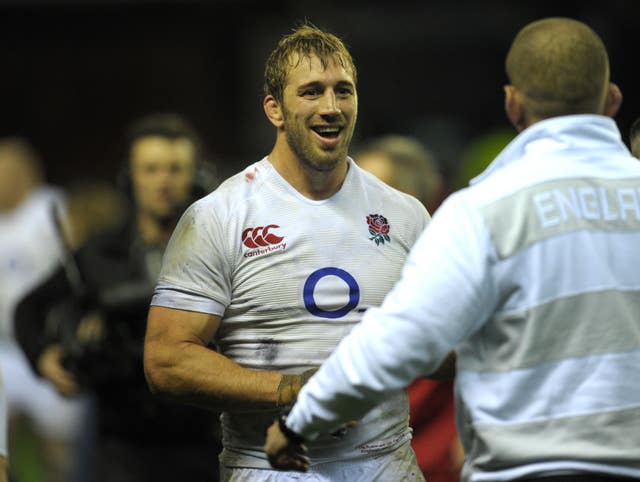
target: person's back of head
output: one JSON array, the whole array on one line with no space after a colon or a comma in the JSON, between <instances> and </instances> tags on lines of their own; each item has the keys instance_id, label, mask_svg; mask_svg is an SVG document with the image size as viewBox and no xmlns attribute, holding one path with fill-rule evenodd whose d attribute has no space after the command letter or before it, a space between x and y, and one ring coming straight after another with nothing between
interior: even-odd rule
<instances>
[{"instance_id":1,"label":"person's back of head","mask_svg":"<svg viewBox=\"0 0 640 482\"><path fill-rule=\"evenodd\" d=\"M17 137L0 138L0 211L10 211L14 209L37 187L43 183L43 173L40 158L31 144L24 139Z\"/></svg>"},{"instance_id":2,"label":"person's back of head","mask_svg":"<svg viewBox=\"0 0 640 482\"><path fill-rule=\"evenodd\" d=\"M354 152L354 159L359 166L375 175L384 182L401 191L412 195L417 198L431 210L434 208L442 189L443 181L432 155L418 140L411 137L398 135L386 135L365 142Z\"/></svg>"},{"instance_id":3,"label":"person's back of head","mask_svg":"<svg viewBox=\"0 0 640 482\"><path fill-rule=\"evenodd\" d=\"M558 17L539 20L526 25L516 36L506 57L506 71L511 84L507 88L507 110L510 96L516 96L524 112L516 120L511 113L509 118L519 130L535 122L552 117L577 114L597 114L614 115L621 100L618 88L609 82L609 61L605 46L600 38L590 27L576 20ZM617 106L609 105L617 101Z\"/></svg>"}]
</instances>

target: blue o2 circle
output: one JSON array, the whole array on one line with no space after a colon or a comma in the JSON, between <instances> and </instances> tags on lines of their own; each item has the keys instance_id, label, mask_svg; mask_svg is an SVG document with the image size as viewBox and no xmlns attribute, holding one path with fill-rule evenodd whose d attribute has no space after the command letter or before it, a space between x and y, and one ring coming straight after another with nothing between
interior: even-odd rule
<instances>
[{"instance_id":1,"label":"blue o2 circle","mask_svg":"<svg viewBox=\"0 0 640 482\"><path fill-rule=\"evenodd\" d=\"M304 285L303 292L303 298L306 309L313 315L319 317L333 319L342 317L346 315L358 305L360 298L360 292L358 283L353 276L346 271L339 268L331 267L326 267L317 270L308 277ZM320 309L317 305L314 298L314 291L317 284L323 277L332 276L336 276L343 280L349 287L349 300L347 304L341 308L332 311Z\"/></svg>"}]
</instances>

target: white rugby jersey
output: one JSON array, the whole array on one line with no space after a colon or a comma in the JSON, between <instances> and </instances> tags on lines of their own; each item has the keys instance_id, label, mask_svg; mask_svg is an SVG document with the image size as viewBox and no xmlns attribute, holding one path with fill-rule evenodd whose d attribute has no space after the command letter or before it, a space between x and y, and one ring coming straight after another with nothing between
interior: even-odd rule
<instances>
[{"instance_id":1,"label":"white rugby jersey","mask_svg":"<svg viewBox=\"0 0 640 482\"><path fill-rule=\"evenodd\" d=\"M53 206L62 206L62 194L58 189L43 187L35 190L13 211L6 213L0 213L0 367L3 374L0 378L0 454L6 455L8 450L6 421L8 411L22 401L23 394L33 397L37 390L34 386L41 384L54 392L50 386L33 375L27 361L14 338L14 312L18 303L37 283L42 281L52 272L59 262L62 250L58 235L53 222L52 212ZM2 378L12 381L20 379L20 387L5 383ZM22 405L19 409L29 411L29 407ZM51 405L46 408L51 415Z\"/></svg>"},{"instance_id":2,"label":"white rugby jersey","mask_svg":"<svg viewBox=\"0 0 640 482\"><path fill-rule=\"evenodd\" d=\"M152 305L209 313L223 316L215 341L221 353L247 368L293 373L320 366L368 308L379 305L398 277L408 252L428 222L428 214L419 201L388 186L350 161L347 176L340 190L329 199L317 201L305 198L282 177L265 157L223 183L217 190L192 205L182 217L165 252L162 270ZM410 439L406 393L399 390L374 409L340 440L327 435L309 446L313 463L352 458L387 452ZM224 413L222 417L224 450L221 461L228 466L269 468L263 449L265 431L277 414L272 411L247 413Z\"/></svg>"},{"instance_id":3,"label":"white rugby jersey","mask_svg":"<svg viewBox=\"0 0 640 482\"><path fill-rule=\"evenodd\" d=\"M524 130L470 187L448 197L410 253L401 278L380 308L372 308L300 393L286 423L290 428L309 438L355 416L388 391L407 385L416 375L434 370L452 348L457 350L456 403L458 431L467 455L462 480L475 482L509 480L529 476L592 472L640 478L640 389L637 381L640 359L640 163L630 155L613 120L602 116L580 115L547 119Z\"/></svg>"},{"instance_id":4,"label":"white rugby jersey","mask_svg":"<svg viewBox=\"0 0 640 482\"><path fill-rule=\"evenodd\" d=\"M62 247L54 223L52 212L54 206L62 210L62 193L55 188L43 187L36 190L13 211L9 213L0 213L0 338L13 339L13 313L18 302L39 282L45 279L59 263Z\"/></svg>"}]
</instances>

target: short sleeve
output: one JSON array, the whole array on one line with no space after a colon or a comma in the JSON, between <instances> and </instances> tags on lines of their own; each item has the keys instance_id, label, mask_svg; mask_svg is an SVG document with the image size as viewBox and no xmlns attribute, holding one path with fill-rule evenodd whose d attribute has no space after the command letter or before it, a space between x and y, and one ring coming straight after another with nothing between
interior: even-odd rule
<instances>
[{"instance_id":1,"label":"short sleeve","mask_svg":"<svg viewBox=\"0 0 640 482\"><path fill-rule=\"evenodd\" d=\"M190 206L184 213L175 229L164 254L162 268L151 305L209 313L222 316L225 308L230 302L230 264L225 247L223 223L212 199L206 197Z\"/></svg>"}]
</instances>

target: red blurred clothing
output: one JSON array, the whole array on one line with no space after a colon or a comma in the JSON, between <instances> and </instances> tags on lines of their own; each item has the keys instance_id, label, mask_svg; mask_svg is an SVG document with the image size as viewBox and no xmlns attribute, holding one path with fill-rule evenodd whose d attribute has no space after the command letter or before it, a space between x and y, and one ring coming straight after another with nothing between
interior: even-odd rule
<instances>
[{"instance_id":1,"label":"red blurred clothing","mask_svg":"<svg viewBox=\"0 0 640 482\"><path fill-rule=\"evenodd\" d=\"M425 379L418 379L409 386L408 391L410 403L410 424L413 429L412 447L415 452L420 468L429 482L459 482L461 457L455 425L455 413L453 397L453 383L449 381L438 382Z\"/></svg>"}]
</instances>

